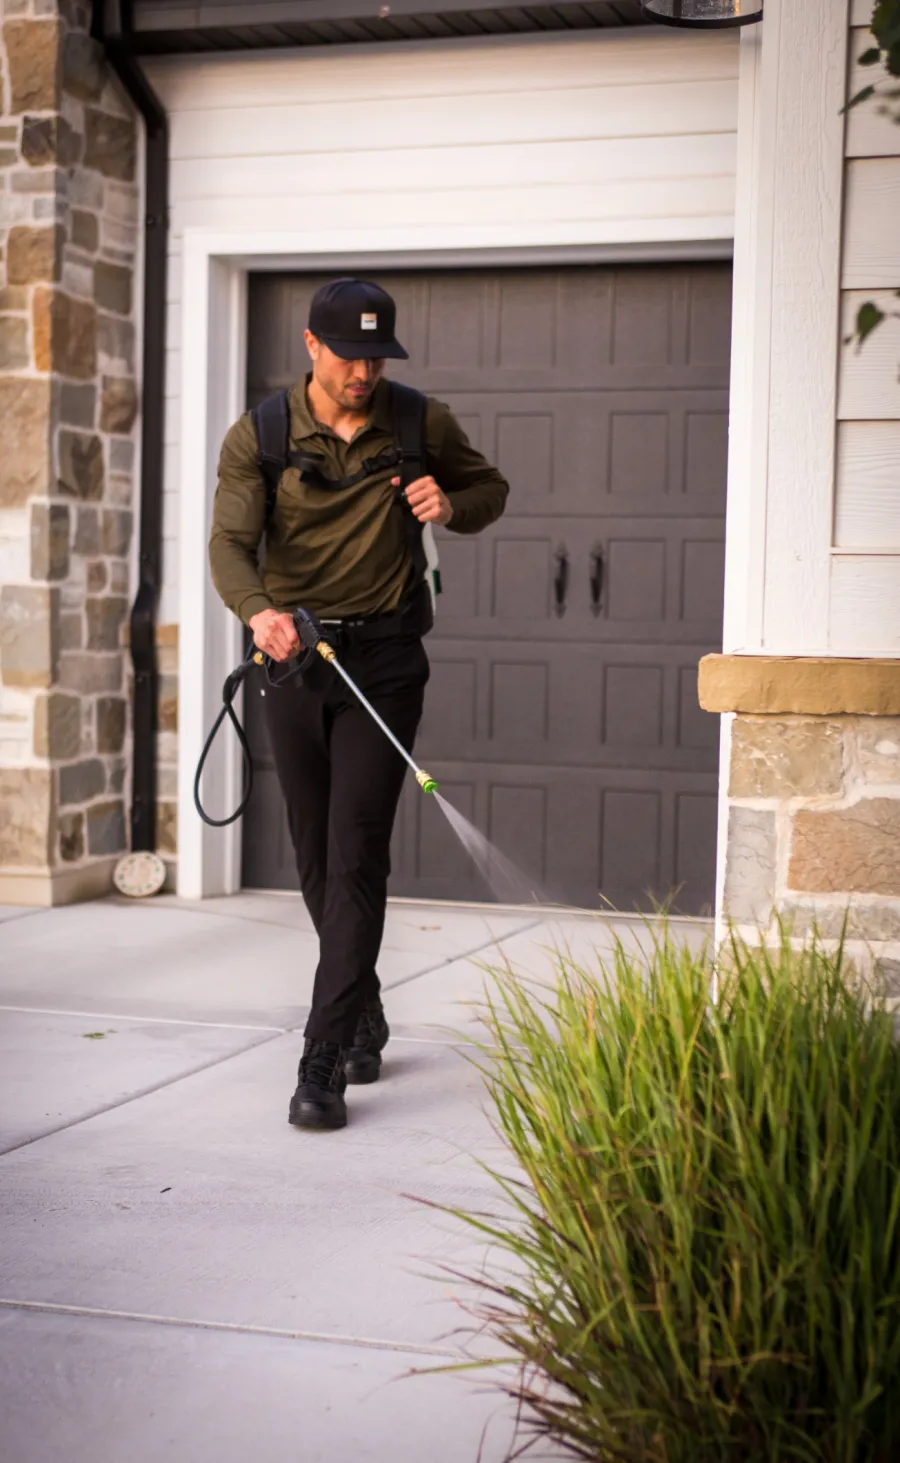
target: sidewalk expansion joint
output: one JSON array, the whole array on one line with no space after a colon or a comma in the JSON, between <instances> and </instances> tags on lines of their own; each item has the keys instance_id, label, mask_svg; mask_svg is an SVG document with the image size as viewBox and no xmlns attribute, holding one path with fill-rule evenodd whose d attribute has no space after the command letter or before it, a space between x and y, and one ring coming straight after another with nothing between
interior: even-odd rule
<instances>
[{"instance_id":1,"label":"sidewalk expansion joint","mask_svg":"<svg viewBox=\"0 0 900 1463\"><path fill-rule=\"evenodd\" d=\"M69 1131L108 1112L116 1111L155 1093L172 1087L183 1081L237 1058L261 1046L275 1041L284 1033L279 1030L263 1036L260 1041L251 1042L237 1050L222 1055L169 1078L148 1085L120 1100L101 1105L69 1122L65 1122L20 1141L0 1151L0 1160L9 1155L62 1132Z\"/></svg>"},{"instance_id":2,"label":"sidewalk expansion joint","mask_svg":"<svg viewBox=\"0 0 900 1463\"><path fill-rule=\"evenodd\" d=\"M411 1342L267 1326L123 1311L46 1302L0 1298L0 1309L76 1317L137 1322L181 1329L195 1329L226 1333L319 1343L362 1349L392 1352L464 1362L469 1359L463 1351Z\"/></svg>"},{"instance_id":3,"label":"sidewalk expansion joint","mask_svg":"<svg viewBox=\"0 0 900 1463\"><path fill-rule=\"evenodd\" d=\"M383 988L386 992L394 990L455 963L459 961L472 960L475 956L495 947L500 948L506 940L528 933L547 922L543 919L537 919L520 928L492 938L471 949L447 956L435 964L391 983L384 983Z\"/></svg>"},{"instance_id":4,"label":"sidewalk expansion joint","mask_svg":"<svg viewBox=\"0 0 900 1463\"><path fill-rule=\"evenodd\" d=\"M216 910L203 907L203 903L191 904L171 903L158 900L158 907L168 911L202 916L214 919L258 924L281 929L291 930L315 938L315 931L290 921L285 921L227 910ZM134 902L128 898L113 898L109 902L123 909Z\"/></svg>"},{"instance_id":5,"label":"sidewalk expansion joint","mask_svg":"<svg viewBox=\"0 0 900 1463\"><path fill-rule=\"evenodd\" d=\"M54 1016L69 1016L90 1019L193 1027L228 1030L269 1032L281 1035L297 1028L267 1024L236 1023L156 1016L133 1015L120 1012L105 1012L93 1010L35 1007L12 1004L0 1004L0 1012Z\"/></svg>"},{"instance_id":6,"label":"sidewalk expansion joint","mask_svg":"<svg viewBox=\"0 0 900 1463\"><path fill-rule=\"evenodd\" d=\"M15 914L7 915L0 920L0 925L18 922L24 919L32 918L40 914L47 912L47 907L43 906L24 908Z\"/></svg>"}]
</instances>

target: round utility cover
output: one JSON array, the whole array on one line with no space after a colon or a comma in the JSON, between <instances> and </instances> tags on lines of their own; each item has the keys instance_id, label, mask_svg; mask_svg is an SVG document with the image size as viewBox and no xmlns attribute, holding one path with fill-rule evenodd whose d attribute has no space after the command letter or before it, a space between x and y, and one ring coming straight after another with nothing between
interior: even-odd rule
<instances>
[{"instance_id":1,"label":"round utility cover","mask_svg":"<svg viewBox=\"0 0 900 1463\"><path fill-rule=\"evenodd\" d=\"M156 854L149 852L135 852L123 856L118 862L114 870L113 879L116 889L122 894L132 898L142 898L152 896L160 892L165 882L166 870L164 863Z\"/></svg>"}]
</instances>

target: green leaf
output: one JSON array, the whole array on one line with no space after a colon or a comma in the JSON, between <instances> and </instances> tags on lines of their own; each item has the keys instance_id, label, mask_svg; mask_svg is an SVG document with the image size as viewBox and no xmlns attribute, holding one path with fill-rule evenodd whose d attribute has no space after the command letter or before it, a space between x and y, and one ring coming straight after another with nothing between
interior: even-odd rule
<instances>
[{"instance_id":1,"label":"green leaf","mask_svg":"<svg viewBox=\"0 0 900 1463\"><path fill-rule=\"evenodd\" d=\"M876 46L869 49L863 53L858 57L857 64L864 66L868 66L877 64L881 57L881 52L880 48Z\"/></svg>"},{"instance_id":2,"label":"green leaf","mask_svg":"<svg viewBox=\"0 0 900 1463\"><path fill-rule=\"evenodd\" d=\"M867 338L885 319L885 314L874 302L868 301L861 306L856 316L856 334L860 347Z\"/></svg>"},{"instance_id":3,"label":"green leaf","mask_svg":"<svg viewBox=\"0 0 900 1463\"><path fill-rule=\"evenodd\" d=\"M900 3L896 0L878 0L873 12L870 29L883 50L887 50L900 41Z\"/></svg>"},{"instance_id":4,"label":"green leaf","mask_svg":"<svg viewBox=\"0 0 900 1463\"><path fill-rule=\"evenodd\" d=\"M106 1033L101 1031L99 1032L83 1033L83 1039L94 1040L98 1040L105 1039Z\"/></svg>"},{"instance_id":5,"label":"green leaf","mask_svg":"<svg viewBox=\"0 0 900 1463\"><path fill-rule=\"evenodd\" d=\"M861 103L867 100L875 94L875 85L868 85L851 98L842 111L847 112Z\"/></svg>"}]
</instances>

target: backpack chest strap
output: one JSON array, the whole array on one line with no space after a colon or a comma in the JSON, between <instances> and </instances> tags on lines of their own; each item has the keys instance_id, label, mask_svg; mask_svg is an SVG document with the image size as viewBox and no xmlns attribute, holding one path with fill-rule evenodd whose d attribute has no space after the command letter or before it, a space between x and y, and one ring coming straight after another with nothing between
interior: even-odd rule
<instances>
[{"instance_id":1,"label":"backpack chest strap","mask_svg":"<svg viewBox=\"0 0 900 1463\"><path fill-rule=\"evenodd\" d=\"M340 479L329 478L323 473L324 455L301 451L288 453L287 465L299 471L303 480L316 487L331 491L347 490L380 473L401 465L403 458L402 450L395 446L383 448L377 455L362 459L359 470Z\"/></svg>"}]
</instances>

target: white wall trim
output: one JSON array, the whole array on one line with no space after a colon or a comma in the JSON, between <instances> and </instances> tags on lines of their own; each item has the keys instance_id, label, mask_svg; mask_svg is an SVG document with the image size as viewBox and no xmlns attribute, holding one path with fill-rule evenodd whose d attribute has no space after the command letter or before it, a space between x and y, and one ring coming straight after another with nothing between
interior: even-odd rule
<instances>
[{"instance_id":1,"label":"white wall trim","mask_svg":"<svg viewBox=\"0 0 900 1463\"><path fill-rule=\"evenodd\" d=\"M840 326L840 291L845 120L841 110L846 96L849 0L832 0L820 7L815 27L810 31L807 14L791 0L779 0L778 6L767 5L762 54L764 113L769 130L774 178L772 222L772 294L767 308L771 317L764 647L775 653L829 653L832 524L836 461L836 416Z\"/></svg>"},{"instance_id":2,"label":"white wall trim","mask_svg":"<svg viewBox=\"0 0 900 1463\"><path fill-rule=\"evenodd\" d=\"M843 168L844 101L848 34L848 0L828 0L810 33L801 8L786 0L768 0L764 25L742 36L740 68L732 395L730 405L729 506L726 583L725 650L828 654L832 520L835 474Z\"/></svg>"},{"instance_id":3,"label":"white wall trim","mask_svg":"<svg viewBox=\"0 0 900 1463\"><path fill-rule=\"evenodd\" d=\"M727 653L840 653L831 635L832 531L836 469L836 414L839 353L844 126L849 0L826 0L811 31L805 9L790 0L767 0L764 25L742 32L739 73L734 282L723 647ZM717 927L721 933L728 840L731 717L722 717L717 856Z\"/></svg>"},{"instance_id":4,"label":"white wall trim","mask_svg":"<svg viewBox=\"0 0 900 1463\"><path fill-rule=\"evenodd\" d=\"M752 27L742 32L739 67L738 132L731 357L723 647L726 652L760 649L762 645L768 440L766 427L769 386L770 311L757 308L758 297L768 298L771 290L771 181L760 165L762 113L760 53L763 27Z\"/></svg>"},{"instance_id":5,"label":"white wall trim","mask_svg":"<svg viewBox=\"0 0 900 1463\"><path fill-rule=\"evenodd\" d=\"M184 238L183 287L185 326L183 334L181 400L182 420L188 428L181 433L178 810L178 893L187 899L235 892L240 886L240 823L218 831L202 823L193 807L193 782L197 758L220 703L224 678L243 656L240 622L226 610L212 588L207 567L207 547L219 446L228 426L244 409L246 271L231 260L228 241L195 233ZM210 757L204 779L203 802L212 816L222 816L236 807L241 783L241 755L229 728L224 729Z\"/></svg>"}]
</instances>

